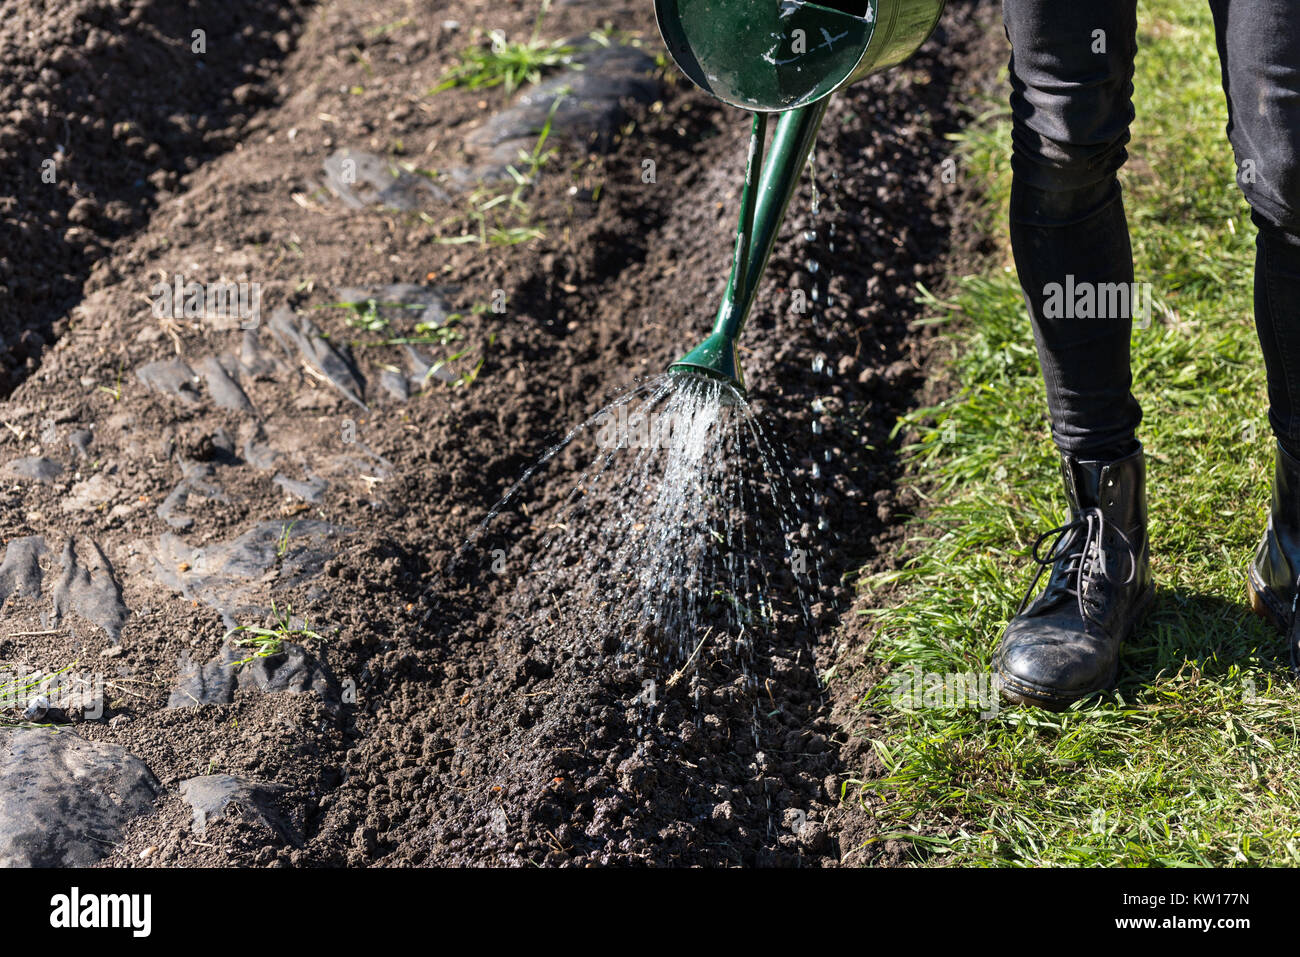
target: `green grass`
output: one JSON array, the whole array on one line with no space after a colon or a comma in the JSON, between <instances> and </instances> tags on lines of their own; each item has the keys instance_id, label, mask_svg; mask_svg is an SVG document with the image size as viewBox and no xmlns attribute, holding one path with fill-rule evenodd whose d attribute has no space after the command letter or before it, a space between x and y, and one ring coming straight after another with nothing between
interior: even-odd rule
<instances>
[{"instance_id":1,"label":"green grass","mask_svg":"<svg viewBox=\"0 0 1300 957\"><path fill-rule=\"evenodd\" d=\"M250 655L230 663L232 667L239 668L257 658L271 657L282 652L285 641L301 643L306 640L325 641L325 637L309 629L307 621L300 626L293 625L291 607L286 607L282 613L272 602L273 627L269 628L247 625L241 625L231 629L225 634L225 639L240 635L234 642L235 646L252 649Z\"/></svg>"},{"instance_id":2,"label":"green grass","mask_svg":"<svg viewBox=\"0 0 1300 957\"><path fill-rule=\"evenodd\" d=\"M445 245L476 243L483 245L513 246L545 237L545 231L534 222L532 209L526 198L556 154L555 148L546 146L552 132L554 116L567 92L567 88L551 102L546 119L531 150L518 150L518 164L507 165L505 170L510 180L510 184L490 183L481 184L469 194L464 212L455 214L439 225L422 212L420 216L440 230L433 242ZM458 230L449 236L444 230L449 224Z\"/></svg>"},{"instance_id":3,"label":"green grass","mask_svg":"<svg viewBox=\"0 0 1300 957\"><path fill-rule=\"evenodd\" d=\"M281 534L277 541L276 554L277 559L282 560L288 553L291 543L291 537L292 529L298 522L292 522L283 526Z\"/></svg>"},{"instance_id":4,"label":"green grass","mask_svg":"<svg viewBox=\"0 0 1300 957\"><path fill-rule=\"evenodd\" d=\"M464 339L460 325L465 316L459 313L450 314L439 323L416 322L410 335L392 334L391 321L382 314L382 308L424 310L424 304L385 302L370 299L327 303L314 308L347 310L345 320L350 327L377 334L390 333L377 338L345 340L351 348L376 348L406 345L425 345L447 347ZM463 372L450 383L454 388L471 387L480 375L486 357L473 354L470 349L464 348L435 358L424 376L426 382L443 367L472 363L473 367ZM277 555L283 557L288 547L288 526L277 547ZM487 312L487 305L475 304L470 311L475 314ZM493 332L485 346L491 346L496 339Z\"/></svg>"},{"instance_id":5,"label":"green grass","mask_svg":"<svg viewBox=\"0 0 1300 957\"><path fill-rule=\"evenodd\" d=\"M6 666L0 673L0 727L49 727L46 723L28 720L24 712L36 699L44 697L59 688L57 679L68 673L78 663L74 662L52 673L11 673Z\"/></svg>"},{"instance_id":6,"label":"green grass","mask_svg":"<svg viewBox=\"0 0 1300 957\"><path fill-rule=\"evenodd\" d=\"M392 334L391 322L380 310L388 308L422 312L426 307L423 303L380 302L374 299L360 301L343 301L323 304L314 308L346 310L345 321L350 327L373 333L391 333L381 338L355 339L347 340L347 344L355 348L366 348L399 345L431 345L446 346L463 338L463 332L457 327L464 317L458 313L450 314L440 323L416 322L413 327L414 335L402 335Z\"/></svg>"},{"instance_id":7,"label":"green grass","mask_svg":"<svg viewBox=\"0 0 1300 957\"><path fill-rule=\"evenodd\" d=\"M524 84L538 82L545 73L570 64L577 48L561 40L541 41L540 31L551 0L542 0L529 40L521 43L508 41L502 30L492 30L486 34L486 47L479 41L459 53L459 63L444 74L439 84L430 90L430 94L457 87L480 89L501 86L507 97Z\"/></svg>"},{"instance_id":8,"label":"green grass","mask_svg":"<svg viewBox=\"0 0 1300 957\"><path fill-rule=\"evenodd\" d=\"M1133 331L1135 391L1144 409L1156 606L1123 658L1117 692L1060 715L1016 707L982 719L976 707L898 707L889 696L897 678L887 675L862 704L876 714L875 748L886 769L885 777L856 783L884 838L907 840L919 862L1014 865L1283 865L1300 863L1300 761L1296 715L1300 705L1281 639L1248 612L1243 572L1265 523L1272 456L1262 364L1251 319L1253 235L1224 133L1226 115L1209 11L1201 0L1172 0L1143 13L1131 163L1123 175L1139 282L1151 282L1156 305L1150 325ZM925 500L924 519L913 526L904 570L863 580L874 626L873 655L897 674L914 667L925 673L987 675L995 645L1033 575L1028 553L1036 535L1067 518L1030 329L1013 269L999 264L988 275L966 278L944 304L930 299L935 322L943 323L957 395L899 425L920 437L907 449L913 481ZM962 147L966 172L982 177L992 230L1001 230L1009 187L1009 118L999 105L971 128Z\"/></svg>"},{"instance_id":9,"label":"green grass","mask_svg":"<svg viewBox=\"0 0 1300 957\"><path fill-rule=\"evenodd\" d=\"M425 308L424 304L415 304L396 302L381 302L372 298L364 301L344 301L325 304L316 308L331 308L349 310L345 320L349 326L368 332L387 332L390 328L390 322L383 314L381 309L388 308L421 311Z\"/></svg>"}]
</instances>

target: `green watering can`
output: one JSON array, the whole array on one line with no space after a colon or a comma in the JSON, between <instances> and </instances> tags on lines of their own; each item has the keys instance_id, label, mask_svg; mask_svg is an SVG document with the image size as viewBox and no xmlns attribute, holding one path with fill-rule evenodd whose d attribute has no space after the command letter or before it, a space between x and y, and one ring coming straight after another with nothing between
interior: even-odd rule
<instances>
[{"instance_id":1,"label":"green watering can","mask_svg":"<svg viewBox=\"0 0 1300 957\"><path fill-rule=\"evenodd\" d=\"M925 42L938 22L946 0L836 0L823 4L793 0L655 0L656 17L662 37L675 63L695 85L726 103L754 112L732 271L711 335L671 366L671 370L715 376L744 391L742 374L736 359L736 341L744 325L787 208L816 137L830 95L844 86L905 61ZM779 113L768 157L764 162L768 114Z\"/></svg>"}]
</instances>

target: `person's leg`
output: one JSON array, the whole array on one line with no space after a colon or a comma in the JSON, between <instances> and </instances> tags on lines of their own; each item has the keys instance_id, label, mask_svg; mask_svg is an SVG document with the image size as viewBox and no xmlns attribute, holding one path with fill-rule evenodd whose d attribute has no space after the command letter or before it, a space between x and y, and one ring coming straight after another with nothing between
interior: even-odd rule
<instances>
[{"instance_id":1,"label":"person's leg","mask_svg":"<svg viewBox=\"0 0 1300 957\"><path fill-rule=\"evenodd\" d=\"M1228 103L1228 134L1238 167L1237 181L1251 206L1258 230L1255 287L1256 324L1268 374L1269 418L1276 437L1293 456L1300 456L1300 29L1291 0L1209 0L1216 26L1223 84Z\"/></svg>"},{"instance_id":2,"label":"person's leg","mask_svg":"<svg viewBox=\"0 0 1300 957\"><path fill-rule=\"evenodd\" d=\"M1133 61L1136 50L1136 1L1119 0L1074 4L1050 0L1004 0L1004 19L1012 46L1013 182L1010 210L1010 235L1015 262L1030 314L1045 383L1054 441L1062 451L1085 459L1114 460L1134 452L1141 411L1131 392L1130 354L1131 308L1118 315L1079 317L1062 298L1065 290L1133 283L1133 266L1129 235L1116 172L1125 160L1131 119Z\"/></svg>"},{"instance_id":3,"label":"person's leg","mask_svg":"<svg viewBox=\"0 0 1300 957\"><path fill-rule=\"evenodd\" d=\"M1291 629L1300 563L1300 26L1290 0L1211 0L1229 114L1228 131L1238 168L1238 182L1252 208L1252 218L1258 228L1254 292L1256 325L1267 373L1270 423L1278 444L1270 522L1249 571L1252 606L1282 628ZM1297 642L1292 638L1293 665L1297 663Z\"/></svg>"},{"instance_id":4,"label":"person's leg","mask_svg":"<svg viewBox=\"0 0 1300 957\"><path fill-rule=\"evenodd\" d=\"M1053 438L1062 453L1062 472L1072 520L1040 538L1033 558L1051 572L1043 592L1011 620L994 656L995 677L1005 696L1016 702L1058 708L1110 686L1115 679L1121 647L1152 598L1146 530L1145 463L1135 433L1142 413L1132 395L1129 356L1132 303L1109 314L1078 313L1068 299L1068 290L1130 288L1133 278L1131 247L1116 172L1126 159L1136 37L1136 0L1111 0L1074 4L1051 0L1004 0L1004 18L1012 45L1013 179L1010 220L1013 254L1029 311L1046 386Z\"/></svg>"}]
</instances>

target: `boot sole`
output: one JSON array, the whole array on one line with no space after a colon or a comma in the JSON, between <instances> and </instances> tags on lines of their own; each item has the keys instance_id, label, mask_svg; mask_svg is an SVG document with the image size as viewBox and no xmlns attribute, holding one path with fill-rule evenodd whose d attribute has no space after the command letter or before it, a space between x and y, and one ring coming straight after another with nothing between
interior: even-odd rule
<instances>
[{"instance_id":1,"label":"boot sole","mask_svg":"<svg viewBox=\"0 0 1300 957\"><path fill-rule=\"evenodd\" d=\"M1063 694L1048 688L1033 685L1008 675L999 666L994 670L1001 695L1013 704L1033 706L1051 711L1063 711L1076 702L1113 688L1117 678L1119 658L1118 651L1115 660L1104 683L1098 687L1074 694ZM1120 640L1120 649L1127 643L1141 624L1154 602L1155 588L1153 583L1140 600L1129 627Z\"/></svg>"},{"instance_id":2,"label":"boot sole","mask_svg":"<svg viewBox=\"0 0 1300 957\"><path fill-rule=\"evenodd\" d=\"M1275 606L1274 601L1263 584L1256 581L1256 574L1253 567L1247 570L1246 581L1250 607L1252 612L1269 623L1281 633L1285 633L1288 629L1287 617L1284 611Z\"/></svg>"},{"instance_id":3,"label":"boot sole","mask_svg":"<svg viewBox=\"0 0 1300 957\"><path fill-rule=\"evenodd\" d=\"M1290 629L1289 614L1279 607L1269 591L1261 582L1257 581L1254 566L1249 566L1246 577L1250 608L1252 612L1273 627L1280 634L1286 636ZM1292 644L1288 649L1291 669L1300 676L1300 663L1297 659L1297 648Z\"/></svg>"}]
</instances>

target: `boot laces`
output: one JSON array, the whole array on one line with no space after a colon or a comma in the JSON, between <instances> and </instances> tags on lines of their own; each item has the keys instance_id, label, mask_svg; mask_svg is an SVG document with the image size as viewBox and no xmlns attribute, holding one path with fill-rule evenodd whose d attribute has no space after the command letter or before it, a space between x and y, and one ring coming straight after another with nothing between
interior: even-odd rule
<instances>
[{"instance_id":1,"label":"boot laces","mask_svg":"<svg viewBox=\"0 0 1300 957\"><path fill-rule=\"evenodd\" d=\"M1099 506L1082 509L1075 519L1044 532L1036 540L1032 550L1032 559L1039 567L1017 610L1017 615L1022 613L1030 600L1044 571L1061 562L1060 591L1062 595L1075 597L1080 617L1097 621L1085 602L1085 584L1094 580L1094 572L1103 580L1115 585L1124 586L1131 584L1137 577L1137 561L1134 544L1125 533L1107 519ZM1122 580L1113 576L1102 541L1107 531L1113 533L1123 545L1122 553L1128 563L1128 573ZM1042 555L1042 545L1050 539L1051 549Z\"/></svg>"}]
</instances>

